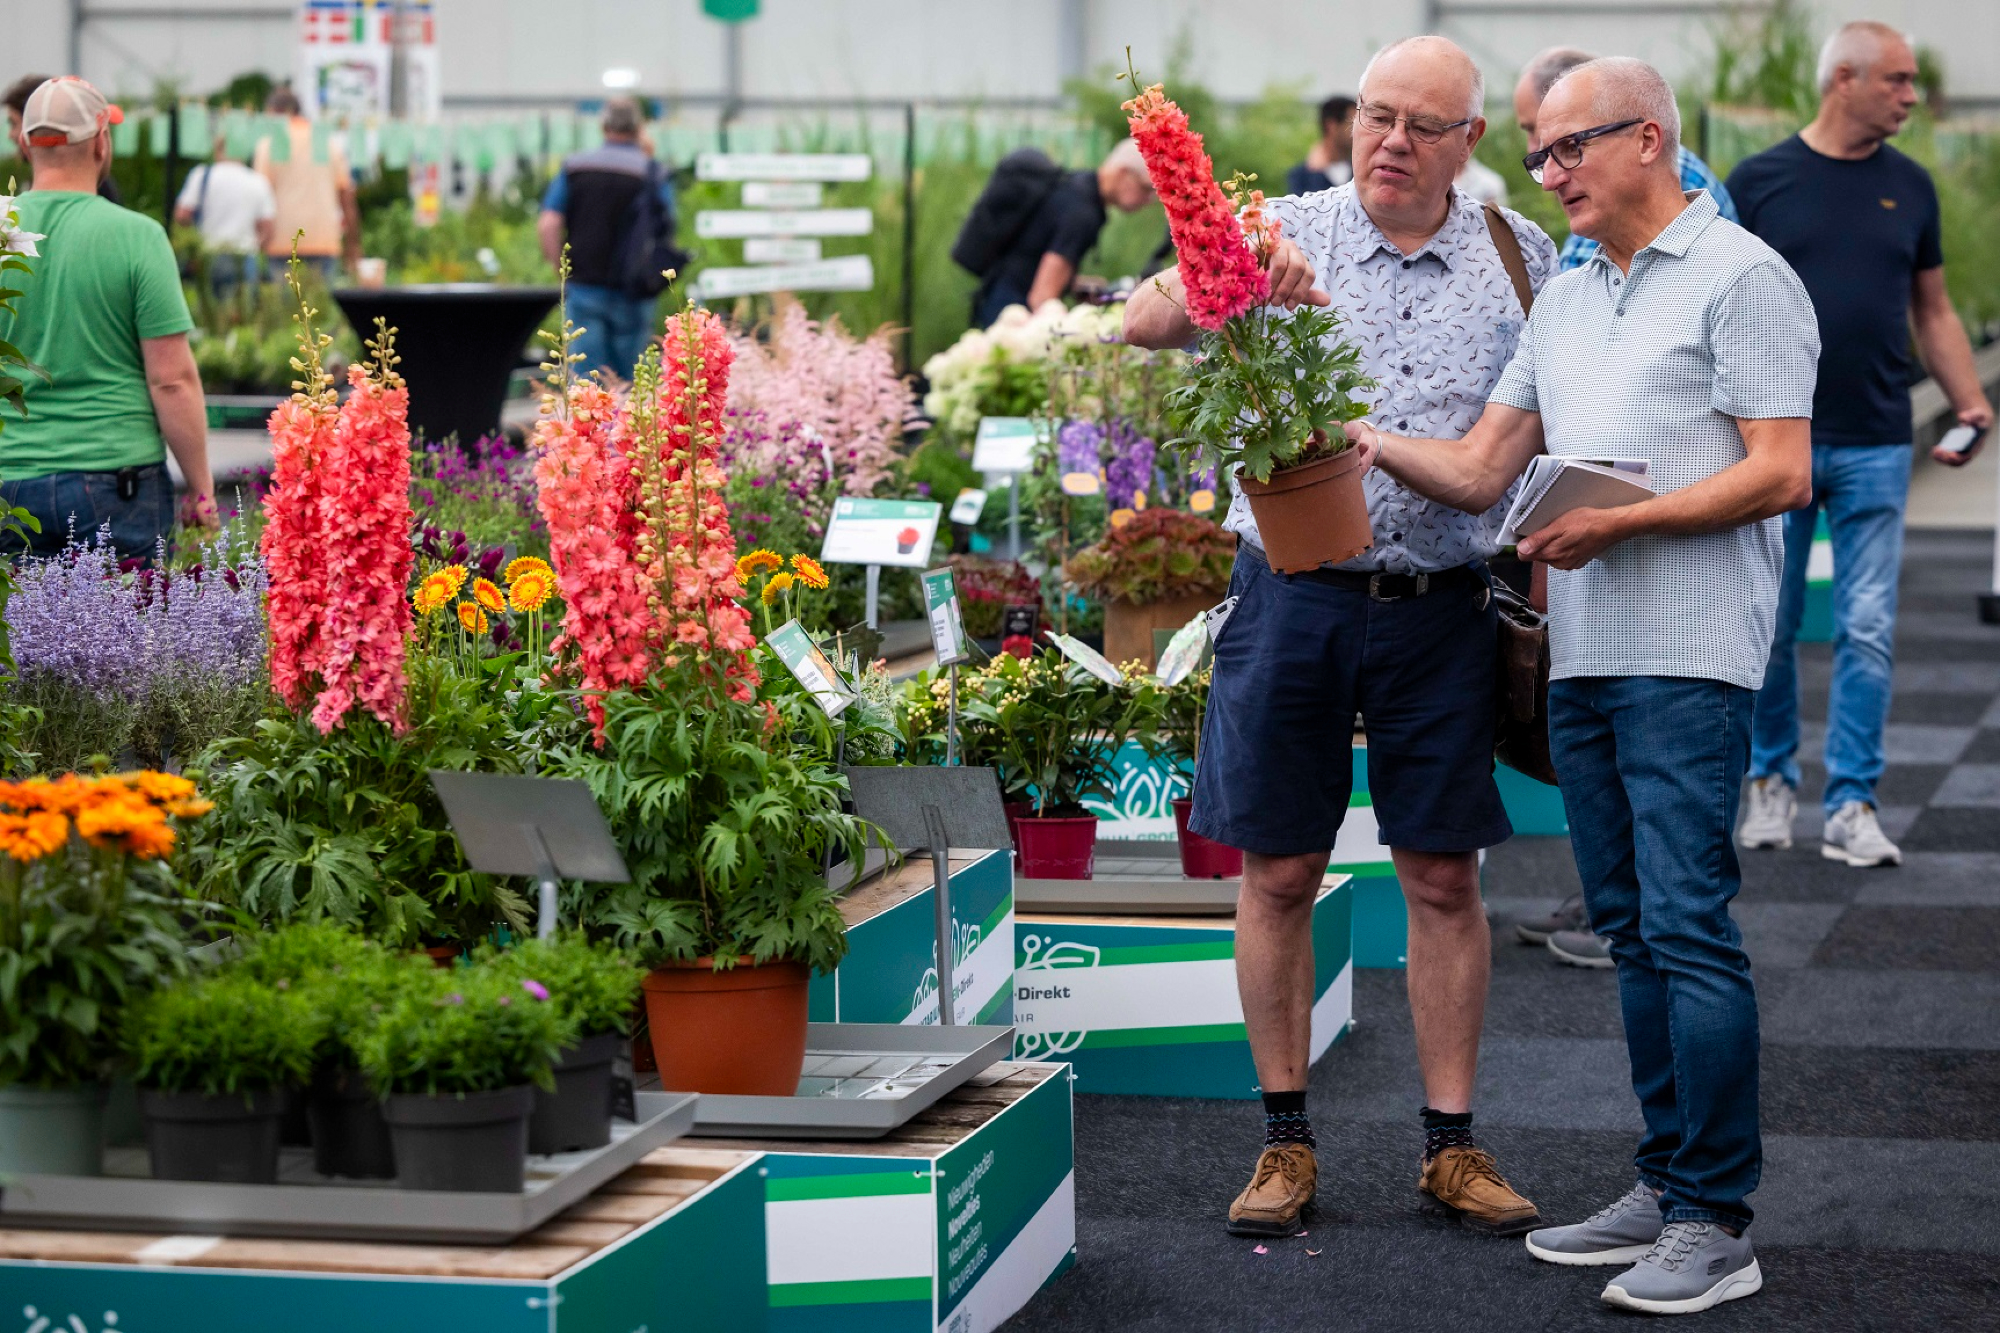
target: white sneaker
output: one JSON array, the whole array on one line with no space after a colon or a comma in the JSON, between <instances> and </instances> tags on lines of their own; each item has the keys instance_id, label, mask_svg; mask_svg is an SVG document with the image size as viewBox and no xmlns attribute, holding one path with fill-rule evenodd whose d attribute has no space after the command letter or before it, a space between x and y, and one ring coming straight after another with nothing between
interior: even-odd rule
<instances>
[{"instance_id":1,"label":"white sneaker","mask_svg":"<svg viewBox=\"0 0 2000 1333\"><path fill-rule=\"evenodd\" d=\"M1901 865L1901 850L1882 833L1874 807L1862 801L1849 801L1840 807L1826 822L1823 835L1822 853L1825 858L1858 867Z\"/></svg>"},{"instance_id":2,"label":"white sneaker","mask_svg":"<svg viewBox=\"0 0 2000 1333\"><path fill-rule=\"evenodd\" d=\"M1737 834L1739 843L1746 848L1790 848L1792 844L1792 828L1797 806L1795 790L1781 776L1772 775L1753 780L1749 785L1748 809Z\"/></svg>"}]
</instances>

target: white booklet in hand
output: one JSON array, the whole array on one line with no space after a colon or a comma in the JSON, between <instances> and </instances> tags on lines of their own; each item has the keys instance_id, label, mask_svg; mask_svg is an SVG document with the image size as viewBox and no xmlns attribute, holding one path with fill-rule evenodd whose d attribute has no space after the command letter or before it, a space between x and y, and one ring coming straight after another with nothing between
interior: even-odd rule
<instances>
[{"instance_id":1,"label":"white booklet in hand","mask_svg":"<svg viewBox=\"0 0 2000 1333\"><path fill-rule=\"evenodd\" d=\"M1542 454L1533 458L1498 539L1502 546L1513 546L1522 537L1538 531L1563 514L1578 508L1617 508L1653 497L1647 461L1615 458L1587 459L1560 457Z\"/></svg>"}]
</instances>

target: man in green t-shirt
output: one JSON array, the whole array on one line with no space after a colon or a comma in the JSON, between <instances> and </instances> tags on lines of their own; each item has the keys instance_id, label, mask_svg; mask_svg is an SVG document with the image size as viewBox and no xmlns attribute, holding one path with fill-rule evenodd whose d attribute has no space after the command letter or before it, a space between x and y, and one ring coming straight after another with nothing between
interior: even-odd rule
<instances>
[{"instance_id":1,"label":"man in green t-shirt","mask_svg":"<svg viewBox=\"0 0 2000 1333\"><path fill-rule=\"evenodd\" d=\"M187 336L191 323L170 243L161 224L97 197L96 186L111 153L109 126L123 117L93 86L71 76L45 81L28 99L21 132L33 171L33 187L16 202L21 230L44 235L32 275L24 277L12 317L0 313L0 338L13 343L44 375L27 375L24 414L10 415L0 436L0 499L29 510L42 524L31 545L38 555L58 552L72 533L85 540L106 524L121 557L149 558L175 522L174 490L164 459L171 448L187 485L182 520L206 528L215 523L215 504L208 462L205 399Z\"/></svg>"}]
</instances>

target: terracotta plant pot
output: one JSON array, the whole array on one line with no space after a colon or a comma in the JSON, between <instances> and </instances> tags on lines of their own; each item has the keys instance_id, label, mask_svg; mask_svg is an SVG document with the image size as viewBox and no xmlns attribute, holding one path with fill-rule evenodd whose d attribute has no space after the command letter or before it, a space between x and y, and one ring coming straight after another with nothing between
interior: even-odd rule
<instances>
[{"instance_id":1,"label":"terracotta plant pot","mask_svg":"<svg viewBox=\"0 0 2000 1333\"><path fill-rule=\"evenodd\" d=\"M460 945L439 945L435 946L427 946L422 950L432 961L434 967L441 969L449 969L455 966L463 950Z\"/></svg>"},{"instance_id":2,"label":"terracotta plant pot","mask_svg":"<svg viewBox=\"0 0 2000 1333\"><path fill-rule=\"evenodd\" d=\"M1048 879L1092 879L1094 869L1094 853L1098 822L1095 816L1079 817L1025 816L1015 822L1015 833L1020 859L1020 874L1025 878Z\"/></svg>"},{"instance_id":3,"label":"terracotta plant pot","mask_svg":"<svg viewBox=\"0 0 2000 1333\"><path fill-rule=\"evenodd\" d=\"M1181 798L1170 801L1174 813L1183 875L1190 878L1205 879L1237 878L1242 874L1243 854L1240 849L1232 848L1189 831L1188 826L1192 803L1190 798Z\"/></svg>"},{"instance_id":4,"label":"terracotta plant pot","mask_svg":"<svg viewBox=\"0 0 2000 1333\"><path fill-rule=\"evenodd\" d=\"M1366 508L1359 452L1350 448L1338 454L1274 472L1265 484L1244 475L1237 483L1247 497L1269 565L1279 573L1298 573L1356 557L1372 545L1372 532Z\"/></svg>"},{"instance_id":5,"label":"terracotta plant pot","mask_svg":"<svg viewBox=\"0 0 2000 1333\"><path fill-rule=\"evenodd\" d=\"M642 981L653 1051L664 1090L723 1095L791 1096L797 1089L805 1058L810 970L803 964L788 961L754 965L746 958L727 971L715 971L711 957L672 965L650 972Z\"/></svg>"},{"instance_id":6,"label":"terracotta plant pot","mask_svg":"<svg viewBox=\"0 0 2000 1333\"><path fill-rule=\"evenodd\" d=\"M1104 604L1104 654L1114 665L1137 659L1151 669L1159 658L1154 647L1154 631L1159 630L1177 631L1196 616L1210 609L1223 599L1221 594L1197 594L1146 603L1112 600Z\"/></svg>"}]
</instances>

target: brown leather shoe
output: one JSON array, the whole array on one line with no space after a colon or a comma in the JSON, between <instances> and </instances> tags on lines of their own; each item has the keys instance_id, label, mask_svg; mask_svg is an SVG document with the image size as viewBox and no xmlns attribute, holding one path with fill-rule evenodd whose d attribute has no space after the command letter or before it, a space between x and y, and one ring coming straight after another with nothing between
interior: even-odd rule
<instances>
[{"instance_id":1,"label":"brown leather shoe","mask_svg":"<svg viewBox=\"0 0 2000 1333\"><path fill-rule=\"evenodd\" d=\"M1454 1146L1445 1148L1422 1166L1418 1188L1430 1207L1440 1209L1453 1216L1467 1229L1495 1236L1516 1236L1543 1225L1535 1205L1515 1192L1498 1172L1494 1156L1480 1148Z\"/></svg>"},{"instance_id":2,"label":"brown leather shoe","mask_svg":"<svg viewBox=\"0 0 2000 1333\"><path fill-rule=\"evenodd\" d=\"M1297 1229L1302 1212L1312 1204L1317 1182L1317 1166L1313 1150L1302 1143L1281 1143L1262 1150L1251 1182L1237 1197L1229 1209L1227 1229L1233 1235L1266 1237L1292 1235Z\"/></svg>"}]
</instances>

